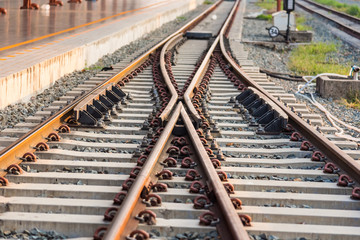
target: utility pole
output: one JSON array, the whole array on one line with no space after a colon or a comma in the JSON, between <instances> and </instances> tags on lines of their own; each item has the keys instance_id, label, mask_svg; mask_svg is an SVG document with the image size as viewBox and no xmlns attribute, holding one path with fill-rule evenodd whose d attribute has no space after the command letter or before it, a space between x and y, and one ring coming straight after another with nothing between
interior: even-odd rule
<instances>
[{"instance_id":1,"label":"utility pole","mask_svg":"<svg viewBox=\"0 0 360 240\"><path fill-rule=\"evenodd\" d=\"M280 11L281 9L281 0L277 0L277 11Z\"/></svg>"},{"instance_id":2,"label":"utility pole","mask_svg":"<svg viewBox=\"0 0 360 240\"><path fill-rule=\"evenodd\" d=\"M286 34L286 42L289 43L290 39L290 14L293 10L294 12L295 6L295 0L284 0L283 9L286 10L286 11L288 15L288 20Z\"/></svg>"}]
</instances>

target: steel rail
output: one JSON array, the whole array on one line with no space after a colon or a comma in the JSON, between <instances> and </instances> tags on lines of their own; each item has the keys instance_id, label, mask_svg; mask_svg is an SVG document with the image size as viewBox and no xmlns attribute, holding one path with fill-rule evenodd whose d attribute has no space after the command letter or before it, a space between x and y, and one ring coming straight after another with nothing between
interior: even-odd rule
<instances>
[{"instance_id":1,"label":"steel rail","mask_svg":"<svg viewBox=\"0 0 360 240\"><path fill-rule=\"evenodd\" d=\"M217 45L219 41L219 35L215 40L214 42L207 53L194 77L183 96L185 104L192 117L195 121L197 125L200 123L201 119L195 108L192 103L191 99L194 94L195 89L200 82L201 78L204 74L210 61L211 56Z\"/></svg>"},{"instance_id":2,"label":"steel rail","mask_svg":"<svg viewBox=\"0 0 360 240\"><path fill-rule=\"evenodd\" d=\"M340 12L334 9L321 4L317 3L313 1L307 0L302 0L310 4L316 6L319 8L323 9L341 17L349 20L354 22L358 24L360 24L360 19L356 17L350 15L342 12ZM301 5L300 3L299 5ZM297 5L297 2L296 3Z\"/></svg>"},{"instance_id":3,"label":"steel rail","mask_svg":"<svg viewBox=\"0 0 360 240\"><path fill-rule=\"evenodd\" d=\"M280 107L288 116L288 122L296 129L318 149L326 156L339 166L342 170L348 173L356 182L360 183L360 165L352 158L333 143L298 116L294 113L287 107L274 97L270 94L262 87L248 76L244 70L242 70L228 54L225 47L224 41L224 37L222 34L220 41L220 45L222 53L225 57L227 61L232 67L234 72L244 81L249 85L255 88L266 96L274 103Z\"/></svg>"},{"instance_id":4,"label":"steel rail","mask_svg":"<svg viewBox=\"0 0 360 240\"><path fill-rule=\"evenodd\" d=\"M224 34L227 38L228 37L229 31L231 28L235 19L235 17L239 9L240 4L241 0L237 3L239 4L236 4L234 10L233 8L234 13L232 13L231 18L230 17L229 22L226 23L226 26L224 31L221 31L223 35Z\"/></svg>"},{"instance_id":5,"label":"steel rail","mask_svg":"<svg viewBox=\"0 0 360 240\"><path fill-rule=\"evenodd\" d=\"M221 39L219 40L221 40L226 33L232 26L232 22L236 15L236 13L238 9L240 2L240 0L237 0L229 16L224 24L224 26L221 30L219 35Z\"/></svg>"},{"instance_id":6,"label":"steel rail","mask_svg":"<svg viewBox=\"0 0 360 240\"><path fill-rule=\"evenodd\" d=\"M354 29L350 26L344 24L337 20L319 12L313 10L309 8L309 7L298 2L296 2L297 5L309 12L317 14L326 19L336 24L345 32L359 39L360 39L360 32ZM303 0L315 6L323 9L327 11L331 12L336 15L356 23L360 25L360 19L355 18L349 15L337 12L334 10L318 4L305 0Z\"/></svg>"},{"instance_id":7,"label":"steel rail","mask_svg":"<svg viewBox=\"0 0 360 240\"><path fill-rule=\"evenodd\" d=\"M161 51L160 58L160 66L163 77L168 89L169 89L171 94L171 98L169 102L160 116L161 121L163 124L166 119L167 119L171 112L178 99L178 95L176 90L171 81L165 66L165 55L168 49L172 48L182 37L184 35L181 33L179 33L167 42L163 47Z\"/></svg>"},{"instance_id":8,"label":"steel rail","mask_svg":"<svg viewBox=\"0 0 360 240\"><path fill-rule=\"evenodd\" d=\"M182 107L182 103L179 103L170 118L153 149L147 159L141 170L137 176L135 181L132 185L126 197L122 203L121 207L114 218L105 236L104 235L104 240L123 239L129 234L131 230L136 230L134 229L127 229L128 224L132 217L133 221L137 213L134 209L139 201L141 193L146 185L149 185L151 177L155 177L155 174L153 170L156 164L160 164L157 161L165 146L180 115L180 111Z\"/></svg>"},{"instance_id":9,"label":"steel rail","mask_svg":"<svg viewBox=\"0 0 360 240\"><path fill-rule=\"evenodd\" d=\"M142 63L147 60L148 57L172 38L178 34L186 31L190 29L212 12L223 0L220 0L203 12L197 17L150 49L150 50L143 54L125 68L122 71L106 80L92 90L73 102L67 105L48 119L38 125L7 147L0 151L0 168L4 170L11 164L18 164L23 160L19 159L27 152L33 152L36 144L45 140L48 135L58 129L64 120L70 117L75 111L79 111L96 97L94 92L101 91L101 89L106 88L108 84L112 84L118 81L127 74L133 70ZM7 172L3 171L0 176L4 176Z\"/></svg>"},{"instance_id":10,"label":"steel rail","mask_svg":"<svg viewBox=\"0 0 360 240\"><path fill-rule=\"evenodd\" d=\"M204 74L210 61L210 58L219 42L221 34L222 35L223 35L232 18L233 18L240 2L240 0L237 0L229 15L226 20L221 29L219 34L213 43L205 57L203 61L198 70L194 76L192 81L184 94L184 101L187 108L192 118L198 126L199 122L200 124L201 119L195 108L192 103L191 99L194 94L194 91L197 86L200 82L201 78Z\"/></svg>"},{"instance_id":11,"label":"steel rail","mask_svg":"<svg viewBox=\"0 0 360 240\"><path fill-rule=\"evenodd\" d=\"M209 184L210 190L212 190L220 207L222 213L226 222L226 226L228 227L230 232L226 233L231 237L226 237L222 236L222 239L245 240L250 239L235 209L211 161L206 151L199 138L190 118L185 110L182 106L181 111L181 116L183 120L189 136L194 146L205 173L207 177L207 183Z\"/></svg>"}]
</instances>

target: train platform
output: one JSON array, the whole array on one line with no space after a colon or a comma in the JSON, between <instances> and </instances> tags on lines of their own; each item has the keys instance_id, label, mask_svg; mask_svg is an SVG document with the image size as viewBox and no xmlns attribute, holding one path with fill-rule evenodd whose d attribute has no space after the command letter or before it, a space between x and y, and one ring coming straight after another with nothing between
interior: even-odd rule
<instances>
[{"instance_id":1,"label":"train platform","mask_svg":"<svg viewBox=\"0 0 360 240\"><path fill-rule=\"evenodd\" d=\"M66 74L76 70L80 70L97 62L99 58L133 41L194 8L203 2L202 0L167 1L161 0L124 0L120 1L112 0L84 1L80 3L69 3L63 0L63 6L48 6L49 0L32 1L40 6L39 10L30 9L19 9L23 5L23 0L0 0L0 8L7 8L7 14L0 16L0 30L2 34L0 45L0 108L3 108L10 104L26 100L50 86L58 79Z\"/></svg>"}]
</instances>

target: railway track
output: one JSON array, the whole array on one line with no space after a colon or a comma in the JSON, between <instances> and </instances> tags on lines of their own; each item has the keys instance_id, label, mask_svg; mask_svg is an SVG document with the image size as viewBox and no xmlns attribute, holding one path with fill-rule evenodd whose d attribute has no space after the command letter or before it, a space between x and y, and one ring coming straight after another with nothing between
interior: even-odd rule
<instances>
[{"instance_id":1,"label":"railway track","mask_svg":"<svg viewBox=\"0 0 360 240\"><path fill-rule=\"evenodd\" d=\"M234 196L238 197L244 204L240 212L252 217L252 226L247 228L247 232L259 235L265 232L269 235L273 235L285 239L291 239L299 236L311 239L315 238L326 239L341 237L350 239L357 238L358 225L356 220L359 216L357 211L359 203L350 199L352 188L347 187L343 188L336 185L338 174L323 173L324 162L312 161L313 150L304 148L302 142L297 141L289 135L269 135L263 136L259 130L257 125L244 107L229 102L231 96L223 97L225 91L234 96L238 96L236 87L228 86L230 81L222 70L217 67L209 84L212 96L206 106L212 117L219 126L219 135L215 139L226 158L221 167L228 175L228 180L235 188ZM240 111L241 118L237 117ZM354 230L354 235L349 234ZM325 203L330 200L330 204Z\"/></svg>"},{"instance_id":2,"label":"railway track","mask_svg":"<svg viewBox=\"0 0 360 240\"><path fill-rule=\"evenodd\" d=\"M258 72L244 59L236 63L234 59L244 52L229 49L232 43L227 39L239 2L219 2L187 25L142 55L117 74L114 68L105 82L94 79L83 86L87 90L92 89L56 113L1 152L2 181L3 211L0 215L2 231L7 238L21 238L17 234L37 235L78 238L113 239L250 239L252 234L263 239L270 238L293 239L300 237L315 239L360 239L359 223L360 191L358 187L360 167L353 157L357 157L356 151L348 151L352 145L331 142L278 100L295 103L276 86L262 79ZM13 130L13 137L22 134L21 130ZM46 232L53 230L62 234Z\"/></svg>"},{"instance_id":3,"label":"railway track","mask_svg":"<svg viewBox=\"0 0 360 240\"><path fill-rule=\"evenodd\" d=\"M314 13L326 19L331 22L336 24L341 30L359 39L360 37L360 19L339 11L337 11L329 7L322 5L310 0L300 0L296 2L296 4L307 11Z\"/></svg>"}]
</instances>

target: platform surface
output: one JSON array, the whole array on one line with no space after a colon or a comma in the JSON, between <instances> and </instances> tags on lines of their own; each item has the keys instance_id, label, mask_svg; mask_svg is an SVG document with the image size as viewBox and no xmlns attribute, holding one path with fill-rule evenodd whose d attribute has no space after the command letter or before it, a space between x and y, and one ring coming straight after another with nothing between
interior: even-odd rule
<instances>
[{"instance_id":1,"label":"platform surface","mask_svg":"<svg viewBox=\"0 0 360 240\"><path fill-rule=\"evenodd\" d=\"M160 4L165 0L109 0L87 1L85 0L81 3L68 3L67 0L63 0L63 6L52 6L47 10L43 9L44 5L50 2L47 0L33 0L32 2L40 5L40 10L20 10L24 0L0 0L0 7L7 9L7 15L0 15L0 25L1 39L0 44L1 56L3 56L9 46L31 40L46 36L45 41L53 39L47 35L67 30L62 36L70 35L79 30L89 29L95 25L108 22L117 18L114 16L122 17L135 14L139 11ZM78 28L77 27L88 23L92 24ZM110 17L108 20L101 21L98 20ZM36 41L37 45L40 40ZM96 23L92 22L99 21Z\"/></svg>"},{"instance_id":2,"label":"platform surface","mask_svg":"<svg viewBox=\"0 0 360 240\"><path fill-rule=\"evenodd\" d=\"M201 4L203 0L106 0L88 1L84 0L80 3L69 3L65 0L63 2L64 6L51 6L47 11L41 8L50 0L31 0L40 5L40 10L20 9L24 0L0 0L0 6L7 9L7 15L0 15L0 29L1 33L0 48L0 97L0 108L21 101L28 101L31 97L49 87L58 79L66 74L77 70L81 70L95 63L104 55L111 53L161 26L163 24L174 19Z\"/></svg>"},{"instance_id":3,"label":"platform surface","mask_svg":"<svg viewBox=\"0 0 360 240\"><path fill-rule=\"evenodd\" d=\"M168 8L176 7L177 3L173 0L168 1L162 0L110 0L84 1L81 3L69 3L65 0L63 6L51 6L49 10L40 9L45 4L50 0L33 0L32 2L41 5L39 10L21 10L22 0L0 0L0 7L6 8L8 12L6 15L0 15L0 30L1 34L0 49L0 78L16 72L60 53L88 43L97 39L101 36L109 35L116 29L125 28L153 15L160 14Z\"/></svg>"}]
</instances>

